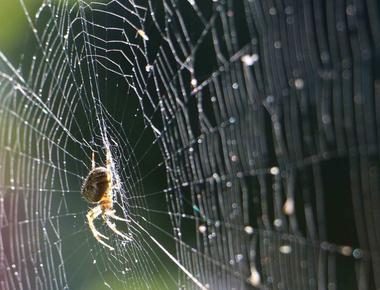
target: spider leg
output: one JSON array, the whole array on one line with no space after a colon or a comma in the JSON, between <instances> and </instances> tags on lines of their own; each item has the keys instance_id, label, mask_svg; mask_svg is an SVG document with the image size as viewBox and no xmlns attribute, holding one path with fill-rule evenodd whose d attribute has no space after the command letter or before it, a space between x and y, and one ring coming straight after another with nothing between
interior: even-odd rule
<instances>
[{"instance_id":1,"label":"spider leg","mask_svg":"<svg viewBox=\"0 0 380 290\"><path fill-rule=\"evenodd\" d=\"M99 243L100 243L107 247L111 250L114 250L114 248L110 246L101 239L102 238L106 239L108 240L109 238L97 231L94 225L93 220L97 218L101 213L101 206L99 205L91 209L90 209L86 216L88 221L89 226L93 235Z\"/></svg>"},{"instance_id":2,"label":"spider leg","mask_svg":"<svg viewBox=\"0 0 380 290\"><path fill-rule=\"evenodd\" d=\"M109 148L106 148L106 166L107 170L111 176L112 185L112 189L119 190L121 189L121 183L118 175L116 175L115 181L114 183L112 176L113 178L111 171L112 159L111 152Z\"/></svg>"},{"instance_id":3,"label":"spider leg","mask_svg":"<svg viewBox=\"0 0 380 290\"><path fill-rule=\"evenodd\" d=\"M96 153L92 152L92 169L96 168L95 167L95 154Z\"/></svg>"},{"instance_id":4,"label":"spider leg","mask_svg":"<svg viewBox=\"0 0 380 290\"><path fill-rule=\"evenodd\" d=\"M110 149L107 146L106 151L106 167L109 173L110 171L111 173L111 166L112 158Z\"/></svg>"},{"instance_id":5,"label":"spider leg","mask_svg":"<svg viewBox=\"0 0 380 290\"><path fill-rule=\"evenodd\" d=\"M109 245L99 238L97 238L97 241L103 245L108 248L112 251L115 249Z\"/></svg>"},{"instance_id":6,"label":"spider leg","mask_svg":"<svg viewBox=\"0 0 380 290\"><path fill-rule=\"evenodd\" d=\"M105 219L106 223L111 230L126 240L131 241L132 241L132 239L121 232L117 229L115 224L113 223L108 219Z\"/></svg>"},{"instance_id":7,"label":"spider leg","mask_svg":"<svg viewBox=\"0 0 380 290\"><path fill-rule=\"evenodd\" d=\"M105 238L103 239L108 239L108 237L104 236L104 235L97 231L93 223L93 219L94 221L101 213L101 206L99 205L89 210L86 216L89 224L89 226L95 238L100 237Z\"/></svg>"},{"instance_id":8,"label":"spider leg","mask_svg":"<svg viewBox=\"0 0 380 290\"><path fill-rule=\"evenodd\" d=\"M117 177L116 183L114 183L111 169L112 162L112 158L110 149L107 146L106 151L106 167L108 174L109 174L112 185L112 189L120 190L119 189L121 188L120 183L120 181Z\"/></svg>"},{"instance_id":9,"label":"spider leg","mask_svg":"<svg viewBox=\"0 0 380 290\"><path fill-rule=\"evenodd\" d=\"M116 211L114 210L108 210L104 213L108 216L112 217L113 219L127 222L130 222L130 220L123 218L120 217L115 214Z\"/></svg>"}]
</instances>

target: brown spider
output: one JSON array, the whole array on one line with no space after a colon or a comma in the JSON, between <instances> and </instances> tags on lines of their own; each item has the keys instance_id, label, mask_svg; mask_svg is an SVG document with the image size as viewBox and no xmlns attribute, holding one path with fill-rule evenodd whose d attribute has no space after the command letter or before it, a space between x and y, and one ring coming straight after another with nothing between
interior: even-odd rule
<instances>
[{"instance_id":1,"label":"brown spider","mask_svg":"<svg viewBox=\"0 0 380 290\"><path fill-rule=\"evenodd\" d=\"M119 189L119 184L114 185L111 170L111 154L109 149L107 147L106 154L106 167L95 167L95 156L92 152L92 169L84 181L81 190L82 196L90 203L98 205L89 210L86 216L92 233L97 240L99 242L111 250L115 249L103 241L102 238L108 240L109 238L97 231L94 225L93 221L100 215L111 230L120 236L127 240L131 240L131 239L118 230L115 224L110 221L110 218L117 220L128 222L128 220L117 216L113 207L113 189Z\"/></svg>"}]
</instances>

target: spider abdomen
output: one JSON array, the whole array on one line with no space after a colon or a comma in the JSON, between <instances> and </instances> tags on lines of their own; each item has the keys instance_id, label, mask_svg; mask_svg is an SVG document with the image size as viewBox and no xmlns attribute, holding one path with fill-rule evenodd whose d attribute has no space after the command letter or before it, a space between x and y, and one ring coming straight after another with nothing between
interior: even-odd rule
<instances>
[{"instance_id":1,"label":"spider abdomen","mask_svg":"<svg viewBox=\"0 0 380 290\"><path fill-rule=\"evenodd\" d=\"M86 178L82 186L81 193L86 200L90 202L99 202L111 189L111 179L110 175L105 167L97 167L90 171L89 175Z\"/></svg>"}]
</instances>

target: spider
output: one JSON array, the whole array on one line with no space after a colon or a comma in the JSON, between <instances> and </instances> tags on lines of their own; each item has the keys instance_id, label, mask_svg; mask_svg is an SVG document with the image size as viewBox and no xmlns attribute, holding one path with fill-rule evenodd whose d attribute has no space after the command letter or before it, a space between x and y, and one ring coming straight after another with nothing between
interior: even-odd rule
<instances>
[{"instance_id":1,"label":"spider","mask_svg":"<svg viewBox=\"0 0 380 290\"><path fill-rule=\"evenodd\" d=\"M82 186L81 191L82 196L86 199L86 201L93 204L97 204L96 206L89 210L86 216L88 221L89 226L93 235L96 239L100 243L111 250L115 249L102 240L103 239L109 240L109 238L97 231L93 222L99 215L101 215L106 224L113 232L127 240L131 240L131 239L118 230L115 224L110 221L110 218L117 220L128 222L128 220L120 217L115 214L115 210L113 207L113 189L119 189L119 183L113 184L111 168L111 154L109 149L107 147L106 154L106 167L95 167L95 154L92 152L92 168L88 175L85 179Z\"/></svg>"}]
</instances>

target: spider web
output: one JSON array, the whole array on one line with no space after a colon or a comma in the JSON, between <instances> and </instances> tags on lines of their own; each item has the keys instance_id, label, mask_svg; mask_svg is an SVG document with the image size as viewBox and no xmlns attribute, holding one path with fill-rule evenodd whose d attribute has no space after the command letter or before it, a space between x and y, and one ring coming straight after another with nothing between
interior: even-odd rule
<instances>
[{"instance_id":1,"label":"spider web","mask_svg":"<svg viewBox=\"0 0 380 290\"><path fill-rule=\"evenodd\" d=\"M36 12L20 0L20 6L29 24L28 46L19 65L0 52L0 289L211 289L380 289L379 144L379 8L376 0L358 1L158 0L89 2L60 0L43 2ZM114 192L117 215L129 219L128 223L116 221L118 228L133 239L126 242L100 221L95 222L97 229L108 237L114 251L110 251L95 241L88 227L85 216L90 207L80 196L81 184L91 168L91 153L95 153L97 165L105 165L105 148L112 152L112 174L122 187Z\"/></svg>"}]
</instances>

